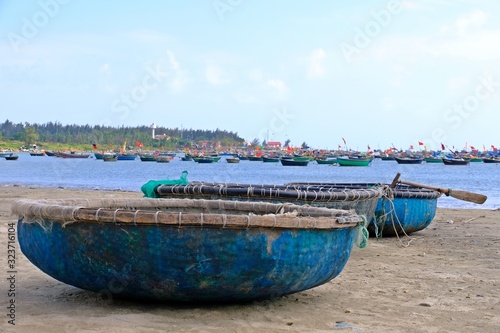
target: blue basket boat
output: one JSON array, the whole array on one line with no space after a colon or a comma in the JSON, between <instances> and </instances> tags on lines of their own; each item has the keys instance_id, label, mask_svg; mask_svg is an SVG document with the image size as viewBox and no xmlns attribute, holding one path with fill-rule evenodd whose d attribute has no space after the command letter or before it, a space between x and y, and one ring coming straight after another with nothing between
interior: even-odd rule
<instances>
[{"instance_id":1,"label":"blue basket boat","mask_svg":"<svg viewBox=\"0 0 500 333\"><path fill-rule=\"evenodd\" d=\"M142 299L186 301L243 301L276 297L301 291L324 284L340 274L349 258L362 218L356 214L347 211L297 205L219 200L153 199L63 200L19 200L12 205L12 212L18 215L18 238L21 250L34 265L53 278L76 287L112 296Z\"/></svg>"},{"instance_id":2,"label":"blue basket boat","mask_svg":"<svg viewBox=\"0 0 500 333\"><path fill-rule=\"evenodd\" d=\"M374 216L378 201L385 193L385 188L378 184L356 188L344 186L324 188L308 187L302 187L291 185L253 184L219 183L193 181L183 185L169 184L157 184L153 191L154 197L167 198L212 199L247 201L257 201L279 203L289 203L297 205L302 205L306 204L311 206L354 211L360 215L364 215L368 221ZM143 190L146 196L151 195Z\"/></svg>"},{"instance_id":3,"label":"blue basket boat","mask_svg":"<svg viewBox=\"0 0 500 333\"><path fill-rule=\"evenodd\" d=\"M440 191L402 184L398 183L394 188L390 188L389 185L383 185L386 191L385 195L379 198L377 202L374 214L370 220L368 227L370 234L379 238L383 236L394 236L402 234L408 234L425 229L432 221L435 216L437 208L437 200L441 195ZM299 189L330 192L333 189L345 188L354 189L365 189L382 184L364 183L289 183Z\"/></svg>"},{"instance_id":4,"label":"blue basket boat","mask_svg":"<svg viewBox=\"0 0 500 333\"><path fill-rule=\"evenodd\" d=\"M437 208L437 199L441 196L440 192L434 190L410 186L402 184L398 184L392 191L392 197L385 197L380 199L377 205L375 215L375 219L369 224L368 229L370 232L378 237L385 236L394 236L404 234L409 234L427 228L433 220L435 216Z\"/></svg>"}]
</instances>

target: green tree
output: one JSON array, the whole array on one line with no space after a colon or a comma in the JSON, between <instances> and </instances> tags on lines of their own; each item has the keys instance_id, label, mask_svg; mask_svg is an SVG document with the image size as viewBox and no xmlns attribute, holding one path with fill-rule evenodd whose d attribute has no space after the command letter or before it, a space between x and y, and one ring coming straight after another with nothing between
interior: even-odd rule
<instances>
[{"instance_id":1,"label":"green tree","mask_svg":"<svg viewBox=\"0 0 500 333\"><path fill-rule=\"evenodd\" d=\"M253 147L257 147L260 146L260 140L258 138L254 138L256 139L253 139L250 145Z\"/></svg>"},{"instance_id":2,"label":"green tree","mask_svg":"<svg viewBox=\"0 0 500 333\"><path fill-rule=\"evenodd\" d=\"M23 140L25 144L25 146L29 146L37 143L38 142L39 136L37 132L36 131L34 126L27 126L25 129L23 136Z\"/></svg>"}]
</instances>

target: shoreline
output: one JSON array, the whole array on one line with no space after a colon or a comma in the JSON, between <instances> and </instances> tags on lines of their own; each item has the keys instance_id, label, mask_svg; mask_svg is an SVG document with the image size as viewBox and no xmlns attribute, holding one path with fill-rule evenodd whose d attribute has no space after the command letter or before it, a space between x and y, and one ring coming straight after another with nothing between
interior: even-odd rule
<instances>
[{"instance_id":1,"label":"shoreline","mask_svg":"<svg viewBox=\"0 0 500 333\"><path fill-rule=\"evenodd\" d=\"M361 332L496 332L500 324L499 256L500 212L494 210L476 209L438 208L436 216L429 227L408 237L371 239L366 249L354 248L344 269L338 277L318 287L276 299L234 304L191 304L143 302L119 299L101 299L98 294L76 288L53 279L38 269L24 256L16 242L15 326L9 324L7 315L8 297L2 297L0 331L8 332L151 332L330 332L339 330ZM25 186L1 186L0 191L0 247L6 250L0 261L2 280L8 280L7 254L9 225L15 226L17 218L10 213L11 203L17 199L91 198L97 196L112 198L143 198L142 192L90 190ZM0 294L8 295L8 283L1 283Z\"/></svg>"},{"instance_id":2,"label":"shoreline","mask_svg":"<svg viewBox=\"0 0 500 333\"><path fill-rule=\"evenodd\" d=\"M14 184L0 184L0 190L3 188L23 188L27 189L51 191L59 190L66 191L70 191L78 193L93 192L127 193L138 193L142 198L144 194L140 191L121 189L95 188L81 188L68 187L56 186L52 187L43 185L36 185ZM479 204L477 208L463 207L441 207L440 208L438 204L437 211L442 210L458 210L462 211L465 210L496 211L500 210L500 207L491 208L491 207L486 208L482 208Z\"/></svg>"}]
</instances>

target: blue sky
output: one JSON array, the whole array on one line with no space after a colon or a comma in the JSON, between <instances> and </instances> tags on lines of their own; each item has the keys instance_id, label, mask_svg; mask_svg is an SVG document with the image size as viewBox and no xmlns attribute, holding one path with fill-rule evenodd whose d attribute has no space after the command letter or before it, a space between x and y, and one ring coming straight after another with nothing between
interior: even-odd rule
<instances>
[{"instance_id":1,"label":"blue sky","mask_svg":"<svg viewBox=\"0 0 500 333\"><path fill-rule=\"evenodd\" d=\"M500 117L500 2L484 0L357 1L353 4L337 1L316 1L306 2L249 0L143 1L12 0L0 2L0 84L1 98L0 121L42 123L58 121L64 124L100 124L114 126L158 125L172 128L221 129L236 132L247 140L291 141L296 147L305 142L314 148L336 148L346 140L349 147L355 149L398 147L418 146L419 141L429 148L439 148L441 143L451 147L500 145L499 123Z\"/></svg>"}]
</instances>

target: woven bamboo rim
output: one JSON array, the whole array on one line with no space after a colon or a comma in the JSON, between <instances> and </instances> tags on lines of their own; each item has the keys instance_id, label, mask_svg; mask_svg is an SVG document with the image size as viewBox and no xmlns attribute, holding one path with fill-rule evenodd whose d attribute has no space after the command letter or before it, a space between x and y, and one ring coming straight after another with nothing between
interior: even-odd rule
<instances>
[{"instance_id":1,"label":"woven bamboo rim","mask_svg":"<svg viewBox=\"0 0 500 333\"><path fill-rule=\"evenodd\" d=\"M199 182L192 182L187 185L159 185L155 190L159 197L177 195L208 195L229 196L250 197L266 199L283 199L314 202L315 201L325 202L336 201L354 201L367 200L379 198L385 194L385 190L383 186L359 187L354 188L344 187L331 187L327 188L311 187L304 187L292 185L265 185L213 183Z\"/></svg>"},{"instance_id":2,"label":"woven bamboo rim","mask_svg":"<svg viewBox=\"0 0 500 333\"><path fill-rule=\"evenodd\" d=\"M438 191L426 188L422 188L403 184L398 184L393 188L389 188L389 184L360 183L289 183L284 185L304 190L327 191L332 189L349 188L353 189L368 188L375 186L383 186L389 197L391 197L390 192L394 198L404 198L427 199L437 199L443 194Z\"/></svg>"},{"instance_id":3,"label":"woven bamboo rim","mask_svg":"<svg viewBox=\"0 0 500 333\"><path fill-rule=\"evenodd\" d=\"M194 199L109 199L30 200L17 200L12 206L11 211L26 223L47 221L60 222L65 226L75 222L131 224L135 225L148 224L181 226L189 226L233 228L256 228L260 227L275 228L316 229L328 229L353 227L365 220L352 211L287 204L279 204L264 202L252 202Z\"/></svg>"}]
</instances>

